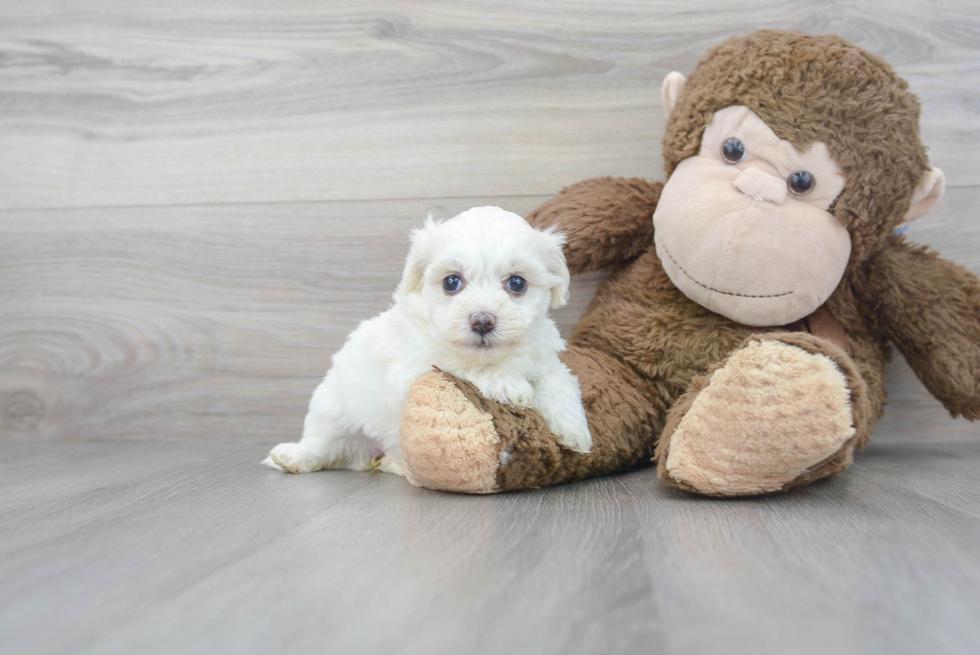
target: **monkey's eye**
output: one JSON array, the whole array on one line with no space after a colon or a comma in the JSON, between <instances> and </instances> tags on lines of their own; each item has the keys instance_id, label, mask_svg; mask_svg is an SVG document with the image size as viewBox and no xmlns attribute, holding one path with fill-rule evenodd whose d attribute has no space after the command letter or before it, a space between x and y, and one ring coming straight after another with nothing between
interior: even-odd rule
<instances>
[{"instance_id":1,"label":"monkey's eye","mask_svg":"<svg viewBox=\"0 0 980 655\"><path fill-rule=\"evenodd\" d=\"M460 291L463 286L463 280L458 275L452 274L444 278L443 285L444 291L449 294L454 294Z\"/></svg>"},{"instance_id":2,"label":"monkey's eye","mask_svg":"<svg viewBox=\"0 0 980 655\"><path fill-rule=\"evenodd\" d=\"M511 292L518 295L523 294L527 288L526 280L520 276L516 275L511 275L506 282L507 289Z\"/></svg>"},{"instance_id":3,"label":"monkey's eye","mask_svg":"<svg viewBox=\"0 0 980 655\"><path fill-rule=\"evenodd\" d=\"M733 137L728 139L723 143L722 150L722 156L725 161L731 164L735 164L741 162L745 156L745 145L738 139Z\"/></svg>"},{"instance_id":4,"label":"monkey's eye","mask_svg":"<svg viewBox=\"0 0 980 655\"><path fill-rule=\"evenodd\" d=\"M815 187L815 179L809 171L800 171L790 175L787 179L787 185L791 192L796 195L804 195L810 192Z\"/></svg>"}]
</instances>

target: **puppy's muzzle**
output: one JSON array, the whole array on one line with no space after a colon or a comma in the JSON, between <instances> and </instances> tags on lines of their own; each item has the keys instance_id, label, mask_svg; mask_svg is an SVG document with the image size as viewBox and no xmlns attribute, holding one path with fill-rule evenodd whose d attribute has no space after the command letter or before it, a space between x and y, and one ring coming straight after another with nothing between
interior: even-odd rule
<instances>
[{"instance_id":1,"label":"puppy's muzzle","mask_svg":"<svg viewBox=\"0 0 980 655\"><path fill-rule=\"evenodd\" d=\"M471 330L482 337L485 336L494 330L496 319L493 315L483 312L472 314L470 317Z\"/></svg>"}]
</instances>

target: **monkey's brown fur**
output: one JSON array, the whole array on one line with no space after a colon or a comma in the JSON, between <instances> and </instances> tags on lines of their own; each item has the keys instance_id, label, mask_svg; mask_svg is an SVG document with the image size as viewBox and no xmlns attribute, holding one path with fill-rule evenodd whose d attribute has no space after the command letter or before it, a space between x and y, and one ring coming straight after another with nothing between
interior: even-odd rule
<instances>
[{"instance_id":1,"label":"monkey's brown fur","mask_svg":"<svg viewBox=\"0 0 980 655\"><path fill-rule=\"evenodd\" d=\"M572 274L614 266L569 339L565 361L579 379L594 441L592 454L580 455L559 447L538 415L488 401L465 382L453 380L467 402L492 418L495 469L479 489L458 486L451 465L428 462L425 482L412 472L420 442L450 456L469 436L465 425L433 429L412 418L403 423L403 451L411 481L439 488L484 492L533 488L621 470L657 458L660 476L675 486L711 495L774 492L802 485L849 467L853 448L865 445L884 406L883 378L890 358L889 340L897 346L926 386L954 416L980 419L980 281L967 271L891 234L909 208L914 186L929 165L918 136L918 101L884 61L834 36L814 37L791 32L764 31L728 40L709 52L692 72L667 124L664 149L668 178L680 161L699 152L701 133L715 112L732 104L750 107L781 137L801 148L822 140L845 173L846 185L830 210L851 234L852 250L848 268L832 297L813 315L788 327L754 328L738 324L687 299L667 277L654 251L652 218L663 184L634 179L599 178L573 185L532 213L527 220L538 228L558 223L567 236L566 255ZM839 449L783 482L749 491L694 485L671 478L665 466L673 434L717 371L748 343L771 342L830 359L846 381L853 434ZM424 416L444 402L442 396L413 392L405 416Z\"/></svg>"}]
</instances>

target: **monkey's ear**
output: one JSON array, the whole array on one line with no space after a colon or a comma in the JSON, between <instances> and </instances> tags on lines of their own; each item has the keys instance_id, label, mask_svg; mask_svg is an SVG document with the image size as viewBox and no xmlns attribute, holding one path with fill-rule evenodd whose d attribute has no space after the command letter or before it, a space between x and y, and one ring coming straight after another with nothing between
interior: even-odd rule
<instances>
[{"instance_id":1,"label":"monkey's ear","mask_svg":"<svg viewBox=\"0 0 980 655\"><path fill-rule=\"evenodd\" d=\"M411 248L404 267L402 278L397 290L401 294L419 293L422 289L424 273L432 258L434 234L437 230L439 224L435 223L430 212L422 227L413 230L411 236Z\"/></svg>"},{"instance_id":2,"label":"monkey's ear","mask_svg":"<svg viewBox=\"0 0 980 655\"><path fill-rule=\"evenodd\" d=\"M674 71L668 74L664 80L661 91L665 117L669 117L683 89L686 82L685 76L679 72Z\"/></svg>"},{"instance_id":3,"label":"monkey's ear","mask_svg":"<svg viewBox=\"0 0 980 655\"><path fill-rule=\"evenodd\" d=\"M906 230L911 222L927 214L935 205L943 195L945 188L945 177L941 169L935 168L926 171L920 179L913 194L910 207L906 214L902 223L894 229L894 234L900 234Z\"/></svg>"}]
</instances>

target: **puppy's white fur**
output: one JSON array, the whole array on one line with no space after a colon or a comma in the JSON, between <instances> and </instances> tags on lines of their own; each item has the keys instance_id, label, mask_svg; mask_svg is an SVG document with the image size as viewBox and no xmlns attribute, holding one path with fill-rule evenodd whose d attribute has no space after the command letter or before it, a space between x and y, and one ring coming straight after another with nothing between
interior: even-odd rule
<instances>
[{"instance_id":1,"label":"puppy's white fur","mask_svg":"<svg viewBox=\"0 0 980 655\"><path fill-rule=\"evenodd\" d=\"M501 402L536 409L562 444L581 453L591 450L591 440L577 380L558 358L565 345L547 309L565 305L570 277L562 251L564 236L552 230L536 231L519 216L496 207L478 207L439 224L430 218L412 234L412 246L391 309L357 327L333 358L331 369L313 394L300 442L278 444L263 463L291 472L307 472L324 468L379 469L404 475L397 430L412 382L436 366L474 383L485 396ZM483 336L473 327L473 316L488 314L494 318L494 329ZM514 274L526 280L526 290L519 294L508 288L508 281ZM462 290L447 293L443 282L452 274L462 279Z\"/></svg>"}]
</instances>

